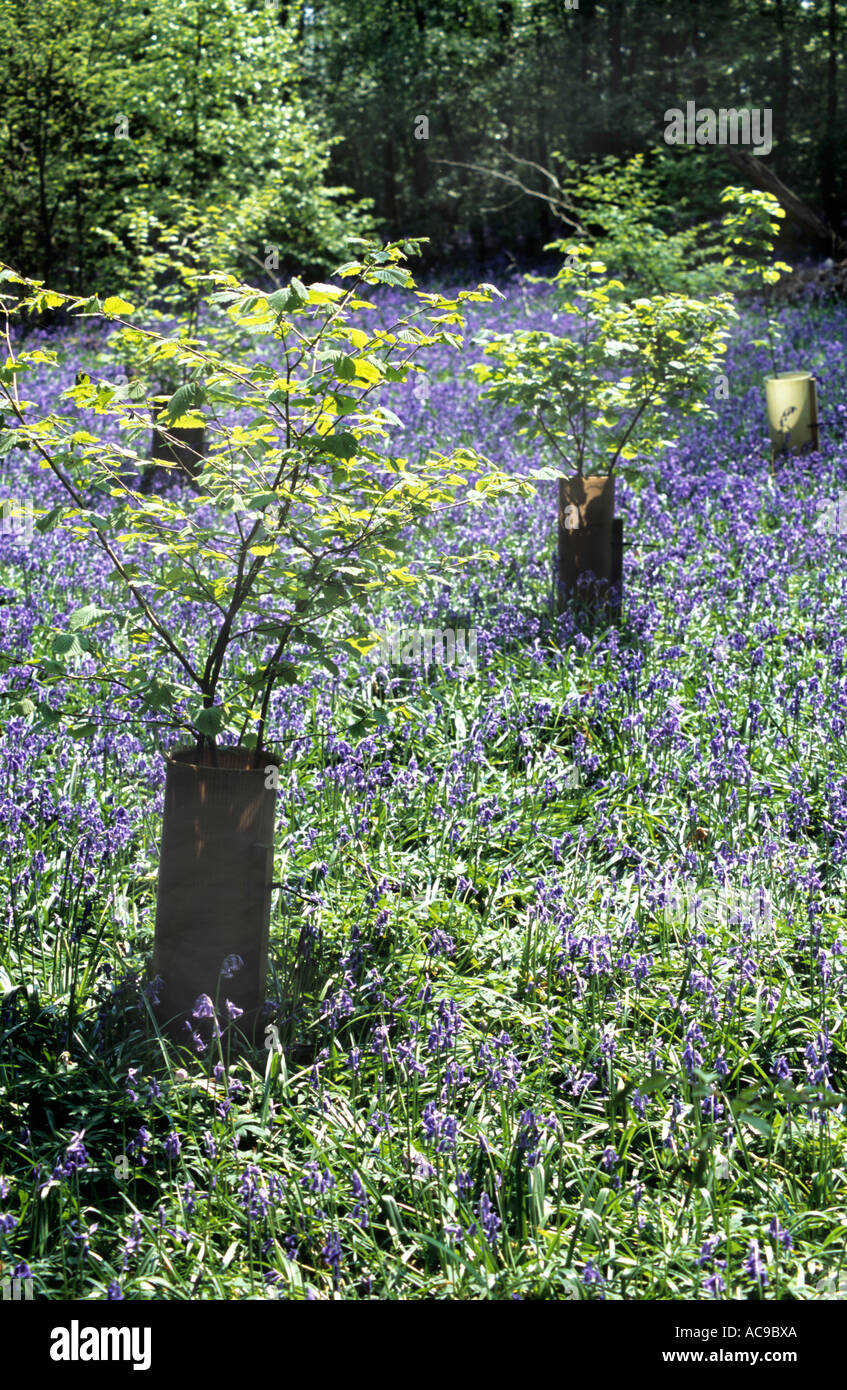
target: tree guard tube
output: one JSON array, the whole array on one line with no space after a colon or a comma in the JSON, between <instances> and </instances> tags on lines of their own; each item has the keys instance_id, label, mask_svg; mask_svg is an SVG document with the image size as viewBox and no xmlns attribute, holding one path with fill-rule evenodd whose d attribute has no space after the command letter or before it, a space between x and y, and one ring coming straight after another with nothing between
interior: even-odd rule
<instances>
[{"instance_id":1,"label":"tree guard tube","mask_svg":"<svg viewBox=\"0 0 847 1390\"><path fill-rule=\"evenodd\" d=\"M559 563L558 612L563 612L570 597L576 594L579 578L590 571L595 577L595 593L607 593L610 586L620 581L620 551L615 544L614 523L614 477L606 475L575 476L559 479L558 514L558 555Z\"/></svg>"},{"instance_id":2,"label":"tree guard tube","mask_svg":"<svg viewBox=\"0 0 847 1390\"><path fill-rule=\"evenodd\" d=\"M155 1012L160 1025L181 1042L197 1027L192 1013L200 995L209 995L223 1024L227 1020L226 999L243 1011L235 1026L253 1038L265 998L272 877L276 785L266 786L265 765L278 767L278 760L263 753L261 767L253 768L254 751L243 747L206 749L201 756L194 746L172 750L167 757L153 967L157 981ZM225 961L231 970L235 956L244 963L235 973L223 974Z\"/></svg>"}]
</instances>

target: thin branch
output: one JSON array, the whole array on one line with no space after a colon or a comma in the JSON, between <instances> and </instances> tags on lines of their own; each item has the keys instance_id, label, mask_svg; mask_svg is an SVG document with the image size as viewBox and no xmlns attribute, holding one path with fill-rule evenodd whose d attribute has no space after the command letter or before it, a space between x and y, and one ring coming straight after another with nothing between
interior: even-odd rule
<instances>
[{"instance_id":1,"label":"thin branch","mask_svg":"<svg viewBox=\"0 0 847 1390\"><path fill-rule=\"evenodd\" d=\"M541 413L540 408L536 407L534 412L545 434L556 450L565 462L572 468L572 462L564 452L559 445L554 434L546 424Z\"/></svg>"},{"instance_id":2,"label":"thin branch","mask_svg":"<svg viewBox=\"0 0 847 1390\"><path fill-rule=\"evenodd\" d=\"M576 212L573 208L565 202L563 196L555 196L530 187L518 178L498 170L462 161L443 159L437 159L432 162L468 169L485 176L498 179L518 189L526 195L546 202L556 216L580 236L587 237L587 232L578 219L568 216L568 212ZM541 167L528 160L519 159L515 156L509 156L519 163L524 163L536 168ZM550 178L554 177L548 171L542 170Z\"/></svg>"},{"instance_id":3,"label":"thin branch","mask_svg":"<svg viewBox=\"0 0 847 1390\"><path fill-rule=\"evenodd\" d=\"M200 677L163 624L159 620L127 572L122 562L103 532L91 524L90 529L118 572L147 619L167 648L179 662L195 684L200 685ZM85 500L62 471L51 454L37 437L32 440L37 450L80 510L85 513ZM16 379L11 393L4 385L3 392L22 428L29 429L20 405ZM14 359L8 323L8 315L6 312L6 326L3 334L10 360Z\"/></svg>"}]
</instances>

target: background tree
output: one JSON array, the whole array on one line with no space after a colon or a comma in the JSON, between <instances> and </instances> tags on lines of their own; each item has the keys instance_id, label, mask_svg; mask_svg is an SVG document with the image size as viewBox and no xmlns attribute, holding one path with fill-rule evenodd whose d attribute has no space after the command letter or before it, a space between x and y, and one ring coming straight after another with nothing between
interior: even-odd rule
<instances>
[{"instance_id":1,"label":"background tree","mask_svg":"<svg viewBox=\"0 0 847 1390\"><path fill-rule=\"evenodd\" d=\"M554 231L549 207L482 177L468 165L510 167L506 152L555 171L554 149L579 162L607 156L661 155L669 204L687 196L691 221L711 216L730 173L720 149L669 150L664 143L664 111L691 101L710 107L771 107L776 145L765 163L838 232L847 216L844 114L838 96L847 24L845 0L770 0L752 12L741 0L660 0L629 7L612 0L580 0L579 9L567 9L561 0L477 0L471 4L442 0L423 6L408 0L314 0L305 27L312 37L303 50L310 92L342 139L332 152L335 176L371 197L387 233L414 232L431 236L435 255L466 249L480 256L503 250L536 254ZM429 116L428 140L415 140L415 116ZM544 188L543 175L536 170L533 186Z\"/></svg>"},{"instance_id":2,"label":"background tree","mask_svg":"<svg viewBox=\"0 0 847 1390\"><path fill-rule=\"evenodd\" d=\"M0 0L4 31L15 38L0 54L0 83L4 92L0 132L6 198L0 211L0 248L5 259L51 283L60 282L77 289L136 271L131 232L141 218L171 220L173 194L201 209L229 203L239 212L241 232L246 228L245 205L256 211L248 240L235 249L244 269L257 257L275 264L327 265L341 255L348 232L364 228L365 218L341 202L342 189L325 186L330 141L321 117L304 105L296 9L288 19L274 9L235 0Z\"/></svg>"}]
</instances>

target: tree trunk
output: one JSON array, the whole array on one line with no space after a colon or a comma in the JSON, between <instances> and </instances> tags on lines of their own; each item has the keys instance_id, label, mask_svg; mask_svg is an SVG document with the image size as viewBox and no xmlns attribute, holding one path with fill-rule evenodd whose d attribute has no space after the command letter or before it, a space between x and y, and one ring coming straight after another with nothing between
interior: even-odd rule
<instances>
[{"instance_id":1,"label":"tree trunk","mask_svg":"<svg viewBox=\"0 0 847 1390\"><path fill-rule=\"evenodd\" d=\"M396 175L395 154L393 136L389 134L383 139L383 205L386 218L389 222L392 237L398 235L398 214L396 194Z\"/></svg>"},{"instance_id":2,"label":"tree trunk","mask_svg":"<svg viewBox=\"0 0 847 1390\"><path fill-rule=\"evenodd\" d=\"M583 0L583 11L579 25L580 71L580 92L585 96L589 81L591 51L595 16L595 0Z\"/></svg>"},{"instance_id":3,"label":"tree trunk","mask_svg":"<svg viewBox=\"0 0 847 1390\"><path fill-rule=\"evenodd\" d=\"M785 5L784 0L776 0L776 23L779 45L779 63L776 87L776 109L774 113L774 133L776 149L776 166L780 173L786 167L789 137L789 122L788 118L791 87L791 45L786 23Z\"/></svg>"},{"instance_id":4,"label":"tree trunk","mask_svg":"<svg viewBox=\"0 0 847 1390\"><path fill-rule=\"evenodd\" d=\"M827 83L826 123L821 141L819 159L821 197L828 221L832 225L838 221L838 204L835 175L836 135L836 126L838 103L837 78L838 72L838 20L836 0L829 0Z\"/></svg>"},{"instance_id":5,"label":"tree trunk","mask_svg":"<svg viewBox=\"0 0 847 1390\"><path fill-rule=\"evenodd\" d=\"M611 94L614 98L620 94L622 83L623 57L622 52L622 0L610 0L608 9L607 28L607 57L609 65Z\"/></svg>"},{"instance_id":6,"label":"tree trunk","mask_svg":"<svg viewBox=\"0 0 847 1390\"><path fill-rule=\"evenodd\" d=\"M624 128L618 117L622 109L623 63L623 0L610 0L607 22L607 59L609 67L609 83L607 113L603 142L606 152L619 156L623 153L625 146Z\"/></svg>"},{"instance_id":7,"label":"tree trunk","mask_svg":"<svg viewBox=\"0 0 847 1390\"><path fill-rule=\"evenodd\" d=\"M847 242L819 217L764 164L761 157L754 156L744 151L727 146L725 150L730 162L738 169L755 185L773 194L778 200L789 218L820 246L840 259L847 256Z\"/></svg>"}]
</instances>

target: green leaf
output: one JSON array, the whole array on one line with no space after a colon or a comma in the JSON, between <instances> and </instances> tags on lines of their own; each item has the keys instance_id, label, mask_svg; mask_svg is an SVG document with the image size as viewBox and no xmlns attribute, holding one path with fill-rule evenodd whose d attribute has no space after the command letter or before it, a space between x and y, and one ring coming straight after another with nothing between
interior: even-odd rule
<instances>
[{"instance_id":1,"label":"green leaf","mask_svg":"<svg viewBox=\"0 0 847 1390\"><path fill-rule=\"evenodd\" d=\"M377 281L391 285L398 286L406 286L409 282L410 276L408 271L402 269L387 267L373 271L373 276Z\"/></svg>"},{"instance_id":2,"label":"green leaf","mask_svg":"<svg viewBox=\"0 0 847 1390\"><path fill-rule=\"evenodd\" d=\"M65 632L57 634L51 645L51 651L55 656L63 658L79 655L87 650L87 643L71 632Z\"/></svg>"},{"instance_id":3,"label":"green leaf","mask_svg":"<svg viewBox=\"0 0 847 1390\"><path fill-rule=\"evenodd\" d=\"M176 694L173 686L168 683L158 681L154 678L139 691L145 707L150 709L159 711L171 708L175 702Z\"/></svg>"},{"instance_id":4,"label":"green leaf","mask_svg":"<svg viewBox=\"0 0 847 1390\"><path fill-rule=\"evenodd\" d=\"M268 621L259 623L252 629L253 633L273 637L279 637L292 635L289 623L277 623Z\"/></svg>"},{"instance_id":5,"label":"green leaf","mask_svg":"<svg viewBox=\"0 0 847 1390\"><path fill-rule=\"evenodd\" d=\"M360 357L355 360L356 376L371 384L377 383L382 379L383 373L381 367L368 358ZM386 378L391 379L391 370L386 373ZM401 380L402 376L398 373L394 379Z\"/></svg>"},{"instance_id":6,"label":"green leaf","mask_svg":"<svg viewBox=\"0 0 847 1390\"><path fill-rule=\"evenodd\" d=\"M104 301L103 306L104 313L108 314L127 315L135 312L135 306L117 296L110 296Z\"/></svg>"},{"instance_id":7,"label":"green leaf","mask_svg":"<svg viewBox=\"0 0 847 1390\"><path fill-rule=\"evenodd\" d=\"M88 604L71 614L69 621L69 627L71 631L75 632L92 625L105 617L109 616L109 610L105 610L93 604Z\"/></svg>"},{"instance_id":8,"label":"green leaf","mask_svg":"<svg viewBox=\"0 0 847 1390\"><path fill-rule=\"evenodd\" d=\"M297 683L299 676L298 670L295 664L286 660L281 660L270 667L270 671L274 676L277 682L288 685Z\"/></svg>"},{"instance_id":9,"label":"green leaf","mask_svg":"<svg viewBox=\"0 0 847 1390\"><path fill-rule=\"evenodd\" d=\"M194 726L200 733L208 737L215 737L222 727L224 720L224 711L221 705L202 708L192 716Z\"/></svg>"},{"instance_id":10,"label":"green leaf","mask_svg":"<svg viewBox=\"0 0 847 1390\"><path fill-rule=\"evenodd\" d=\"M298 628L291 634L295 639L301 641L315 652L318 660L323 667L335 677L339 677L339 669L337 665L327 654L324 641L317 634Z\"/></svg>"},{"instance_id":11,"label":"green leaf","mask_svg":"<svg viewBox=\"0 0 847 1390\"><path fill-rule=\"evenodd\" d=\"M205 403L207 398L203 386L199 383L186 383L175 390L166 408L167 422L172 425L181 417Z\"/></svg>"},{"instance_id":12,"label":"green leaf","mask_svg":"<svg viewBox=\"0 0 847 1390\"><path fill-rule=\"evenodd\" d=\"M765 1119L758 1115L747 1113L742 1113L737 1116L737 1122L750 1126L765 1137L770 1138L772 1135L772 1128Z\"/></svg>"},{"instance_id":13,"label":"green leaf","mask_svg":"<svg viewBox=\"0 0 847 1390\"><path fill-rule=\"evenodd\" d=\"M279 290L270 295L267 300L268 307L279 317L298 309L303 301L291 290Z\"/></svg>"},{"instance_id":14,"label":"green leaf","mask_svg":"<svg viewBox=\"0 0 847 1390\"><path fill-rule=\"evenodd\" d=\"M60 505L53 508L44 516L39 519L35 524L35 529L40 533L45 533L54 527L63 512L63 507Z\"/></svg>"},{"instance_id":15,"label":"green leaf","mask_svg":"<svg viewBox=\"0 0 847 1390\"><path fill-rule=\"evenodd\" d=\"M358 441L353 433L347 432L321 436L321 449L345 461L355 457L358 449Z\"/></svg>"}]
</instances>

